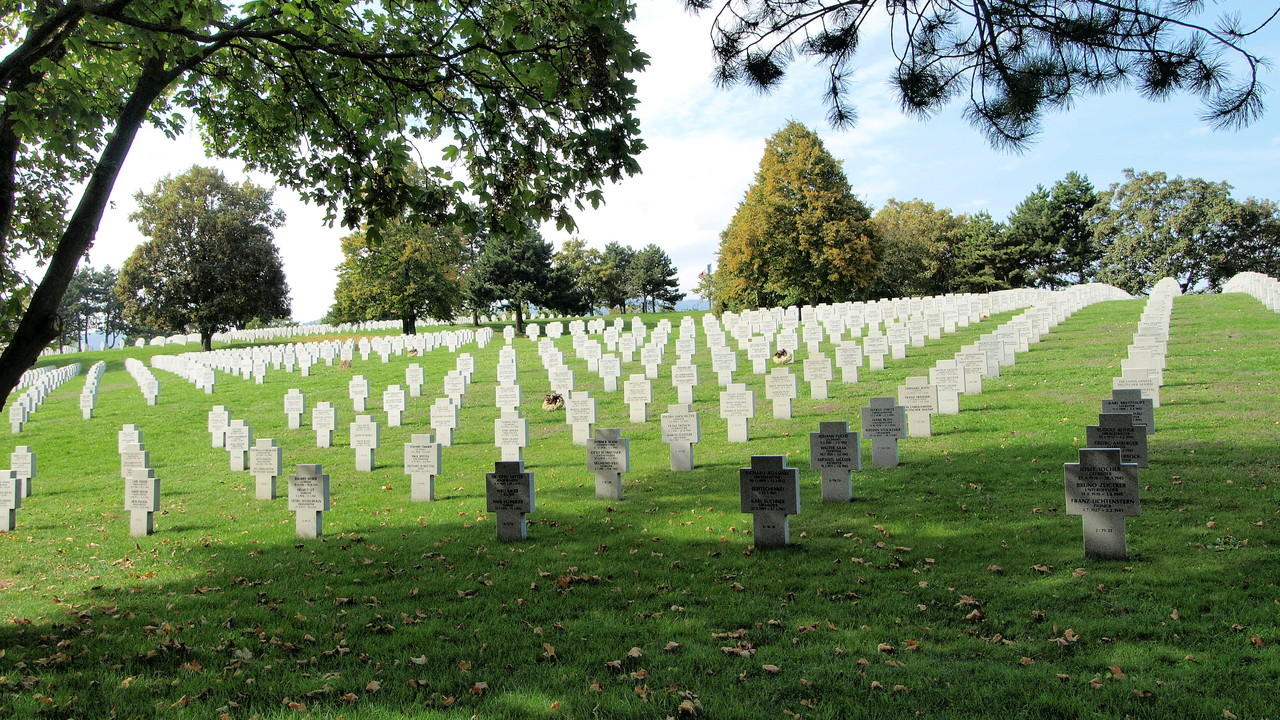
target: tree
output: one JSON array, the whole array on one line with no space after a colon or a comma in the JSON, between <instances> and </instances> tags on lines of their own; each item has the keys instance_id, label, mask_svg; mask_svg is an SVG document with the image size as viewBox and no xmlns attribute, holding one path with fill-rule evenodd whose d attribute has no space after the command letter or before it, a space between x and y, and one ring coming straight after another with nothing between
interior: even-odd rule
<instances>
[{"instance_id":1,"label":"tree","mask_svg":"<svg viewBox=\"0 0 1280 720\"><path fill-rule=\"evenodd\" d=\"M522 334L524 330L524 312L526 304L539 306L556 312L572 313L584 310L584 303L568 273L552 266L552 245L543 239L535 229L529 228L519 233L493 232L488 239L473 271L477 298L489 305L498 304L516 313L516 331Z\"/></svg>"},{"instance_id":2,"label":"tree","mask_svg":"<svg viewBox=\"0 0 1280 720\"><path fill-rule=\"evenodd\" d=\"M632 296L628 279L631 275L630 267L636 252L631 248L616 242L610 242L605 247L601 256L601 263L597 266L594 283L599 290L599 301L602 306L621 312L625 312L628 299Z\"/></svg>"},{"instance_id":3,"label":"tree","mask_svg":"<svg viewBox=\"0 0 1280 720\"><path fill-rule=\"evenodd\" d=\"M352 234L342 239L344 259L337 269L338 281L330 317L335 322L354 322L366 320L397 318L401 320L403 334L415 334L417 320L423 317L450 322L462 307L464 298L459 278L465 250L460 230L456 227L442 230L418 223L397 220L375 238L366 232Z\"/></svg>"},{"instance_id":4,"label":"tree","mask_svg":"<svg viewBox=\"0 0 1280 720\"><path fill-rule=\"evenodd\" d=\"M658 312L660 307L671 310L686 294L678 291L679 283L676 276L678 272L667 253L654 244L649 244L635 254L629 266L629 283L633 294L641 299L641 312Z\"/></svg>"},{"instance_id":5,"label":"tree","mask_svg":"<svg viewBox=\"0 0 1280 720\"><path fill-rule=\"evenodd\" d=\"M950 288L950 292L985 293L1013 288L1010 278L1016 273L1016 258L1005 243L1006 226L994 220L988 212L984 211L968 216L962 216L959 242L955 245L954 264Z\"/></svg>"},{"instance_id":6,"label":"tree","mask_svg":"<svg viewBox=\"0 0 1280 720\"><path fill-rule=\"evenodd\" d=\"M1164 172L1141 172L1125 169L1125 183L1114 184L1101 197L1091 216L1096 223L1095 235L1104 251L1098 279L1135 294L1143 294L1163 277L1174 277L1185 294L1215 275L1215 267L1241 256L1234 247L1240 225L1239 204L1230 198L1231 186L1224 182L1210 182L1197 178L1168 177Z\"/></svg>"},{"instance_id":7,"label":"tree","mask_svg":"<svg viewBox=\"0 0 1280 720\"><path fill-rule=\"evenodd\" d=\"M606 282L601 266L603 262L603 255L599 250L587 247L585 241L576 236L562 242L561 248L553 257L553 267L567 277L571 278L585 305L592 310L602 304L603 297L609 293L605 286Z\"/></svg>"},{"instance_id":8,"label":"tree","mask_svg":"<svg viewBox=\"0 0 1280 720\"><path fill-rule=\"evenodd\" d=\"M727 274L722 280L726 305L732 309L854 299L870 284L875 269L874 235L868 208L853 194L839 162L826 150L817 134L793 120L768 139L755 179L721 237L718 272Z\"/></svg>"},{"instance_id":9,"label":"tree","mask_svg":"<svg viewBox=\"0 0 1280 720\"><path fill-rule=\"evenodd\" d=\"M87 343L90 330L100 302L97 291L93 269L87 266L78 268L69 285L60 305L61 333L59 340L60 347L75 344L77 351L82 351Z\"/></svg>"},{"instance_id":10,"label":"tree","mask_svg":"<svg viewBox=\"0 0 1280 720\"><path fill-rule=\"evenodd\" d=\"M873 298L923 296L950 292L956 249L962 238L964 222L953 215L949 209L938 209L931 203L918 199L903 201L891 199L875 213L873 220L879 240L878 272L871 290Z\"/></svg>"},{"instance_id":11,"label":"tree","mask_svg":"<svg viewBox=\"0 0 1280 720\"><path fill-rule=\"evenodd\" d=\"M254 320L289 318L290 307L282 264L270 230L284 223L283 212L271 208L271 191L246 181L233 185L216 169L195 166L182 175L161 179L150 194L139 192L135 197L140 208L130 216L149 239L137 247L120 272L115 294L124 304L126 319L170 330L200 332L203 350L210 350L213 333Z\"/></svg>"},{"instance_id":12,"label":"tree","mask_svg":"<svg viewBox=\"0 0 1280 720\"><path fill-rule=\"evenodd\" d=\"M511 230L529 218L572 226L572 209L601 202L600 183L636 173L641 148L632 74L647 63L624 24L634 14L626 0L569 0L535 3L253 0L49 1L9 4L3 12L6 54L0 61L0 309L19 320L0 359L0 404L43 347L58 334L57 308L79 261L91 244L117 176L139 128L146 122L174 136L186 130L188 116L198 122L210 154L242 159L250 169L268 172L354 229L368 223L371 233L405 210L437 220L467 192L494 212L494 224ZM459 165L460 181L439 167L418 178L409 177L418 140L449 140L442 160ZM48 261L46 275L29 297L12 261L26 252Z\"/></svg>"},{"instance_id":13,"label":"tree","mask_svg":"<svg viewBox=\"0 0 1280 720\"><path fill-rule=\"evenodd\" d=\"M1044 111L1067 109L1079 96L1132 88L1148 99L1163 100L1180 91L1201 98L1204 118L1215 127L1240 127L1261 116L1263 87L1257 74L1267 61L1246 50L1244 42L1277 16L1264 6L1260 25L1248 28L1239 17L1225 14L1214 23L1194 19L1202 4L1197 0L1080 0L1038 1L886 0L883 4L891 28L889 44L897 62L890 78L904 111L926 117L967 91L967 117L995 146L1021 148L1038 132ZM864 24L871 21L876 1L834 2L827 0L685 0L694 11L718 7L712 31L719 80L726 85L743 83L767 90L780 84L792 59L807 56L828 70L825 96L831 122L838 127L856 122L856 111L847 99L847 84Z\"/></svg>"},{"instance_id":14,"label":"tree","mask_svg":"<svg viewBox=\"0 0 1280 720\"><path fill-rule=\"evenodd\" d=\"M1213 253L1209 261L1209 271L1206 278L1210 290L1220 292L1225 282L1238 273L1248 271L1257 272L1273 277L1280 277L1280 209L1274 201L1249 198L1242 203L1237 201L1233 215L1228 221L1228 234L1231 239L1226 246Z\"/></svg>"},{"instance_id":15,"label":"tree","mask_svg":"<svg viewBox=\"0 0 1280 720\"><path fill-rule=\"evenodd\" d=\"M1101 253L1087 218L1089 210L1098 203L1098 195L1086 176L1071 172L1047 190L1040 186L1015 209L1008 221L1007 242L1022 260L1023 277L1026 285L1054 288L1073 283L1088 283L1096 272Z\"/></svg>"}]
</instances>

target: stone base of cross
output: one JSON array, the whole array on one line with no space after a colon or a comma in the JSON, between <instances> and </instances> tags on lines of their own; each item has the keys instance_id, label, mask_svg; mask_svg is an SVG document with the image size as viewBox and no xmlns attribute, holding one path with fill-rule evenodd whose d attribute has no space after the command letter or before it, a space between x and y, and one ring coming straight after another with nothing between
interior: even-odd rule
<instances>
[{"instance_id":1,"label":"stone base of cross","mask_svg":"<svg viewBox=\"0 0 1280 720\"><path fill-rule=\"evenodd\" d=\"M230 469L234 472L240 472L248 470L248 452L240 450L229 450L230 460Z\"/></svg>"},{"instance_id":2,"label":"stone base of cross","mask_svg":"<svg viewBox=\"0 0 1280 720\"><path fill-rule=\"evenodd\" d=\"M435 485L435 476L430 474L422 473L415 473L411 475L411 501L417 502L424 501L434 501Z\"/></svg>"},{"instance_id":3,"label":"stone base of cross","mask_svg":"<svg viewBox=\"0 0 1280 720\"><path fill-rule=\"evenodd\" d=\"M629 419L631 423L642 424L648 422L648 402L630 402L629 405Z\"/></svg>"},{"instance_id":4,"label":"stone base of cross","mask_svg":"<svg viewBox=\"0 0 1280 720\"><path fill-rule=\"evenodd\" d=\"M677 402L681 404L692 404L694 401L694 388L690 385L677 385Z\"/></svg>"},{"instance_id":5,"label":"stone base of cross","mask_svg":"<svg viewBox=\"0 0 1280 720\"><path fill-rule=\"evenodd\" d=\"M363 472L373 472L375 465L375 452L373 448L355 448L355 470Z\"/></svg>"},{"instance_id":6,"label":"stone base of cross","mask_svg":"<svg viewBox=\"0 0 1280 720\"><path fill-rule=\"evenodd\" d=\"M771 399L772 405L772 411L774 419L791 419L793 415L792 410L792 399L788 397L775 397Z\"/></svg>"},{"instance_id":7,"label":"stone base of cross","mask_svg":"<svg viewBox=\"0 0 1280 720\"><path fill-rule=\"evenodd\" d=\"M315 539L321 537L323 533L323 511L299 510L295 512L295 528L297 537L305 539Z\"/></svg>"},{"instance_id":8,"label":"stone base of cross","mask_svg":"<svg viewBox=\"0 0 1280 720\"><path fill-rule=\"evenodd\" d=\"M316 446L319 448L327 448L332 447L333 435L333 430L316 430Z\"/></svg>"},{"instance_id":9,"label":"stone base of cross","mask_svg":"<svg viewBox=\"0 0 1280 720\"><path fill-rule=\"evenodd\" d=\"M809 381L810 386L811 398L817 400L824 399L828 399L828 381L824 379L816 379Z\"/></svg>"},{"instance_id":10,"label":"stone base of cross","mask_svg":"<svg viewBox=\"0 0 1280 720\"><path fill-rule=\"evenodd\" d=\"M9 509L0 509L0 532L11 532L16 529L16 509L11 508Z\"/></svg>"},{"instance_id":11,"label":"stone base of cross","mask_svg":"<svg viewBox=\"0 0 1280 720\"><path fill-rule=\"evenodd\" d=\"M749 419L744 417L727 418L728 430L728 441L742 443L749 442L750 438L749 427Z\"/></svg>"},{"instance_id":12,"label":"stone base of cross","mask_svg":"<svg viewBox=\"0 0 1280 720\"><path fill-rule=\"evenodd\" d=\"M154 512L141 510L130 510L130 535L133 537L145 537L154 533Z\"/></svg>"},{"instance_id":13,"label":"stone base of cross","mask_svg":"<svg viewBox=\"0 0 1280 720\"><path fill-rule=\"evenodd\" d=\"M255 475L255 499L260 500L271 500L276 498L277 494L277 476L266 474Z\"/></svg>"}]
</instances>

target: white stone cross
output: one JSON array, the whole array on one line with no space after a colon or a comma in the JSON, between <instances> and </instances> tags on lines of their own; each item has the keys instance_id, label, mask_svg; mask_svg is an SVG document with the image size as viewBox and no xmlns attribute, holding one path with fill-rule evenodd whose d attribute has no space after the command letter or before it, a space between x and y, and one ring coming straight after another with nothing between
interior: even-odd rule
<instances>
[{"instance_id":1,"label":"white stone cross","mask_svg":"<svg viewBox=\"0 0 1280 720\"><path fill-rule=\"evenodd\" d=\"M380 446L380 425L369 415L359 415L350 426L350 446L355 452L355 470L363 472L372 472L376 466L375 452Z\"/></svg>"},{"instance_id":2,"label":"white stone cross","mask_svg":"<svg viewBox=\"0 0 1280 720\"><path fill-rule=\"evenodd\" d=\"M765 378L765 397L772 402L773 417L777 419L791 419L793 401L798 395L798 379L789 368L775 366Z\"/></svg>"},{"instance_id":3,"label":"white stone cross","mask_svg":"<svg viewBox=\"0 0 1280 720\"><path fill-rule=\"evenodd\" d=\"M592 438L586 442L586 455L587 469L595 474L596 498L616 500L622 500L622 482L621 474L630 471L629 440L622 438L620 429L596 429Z\"/></svg>"},{"instance_id":4,"label":"white stone cross","mask_svg":"<svg viewBox=\"0 0 1280 720\"><path fill-rule=\"evenodd\" d=\"M130 533L132 537L144 537L154 533L154 513L160 510L160 481L150 468L132 468L125 480L124 509L130 511Z\"/></svg>"},{"instance_id":5,"label":"white stone cross","mask_svg":"<svg viewBox=\"0 0 1280 720\"><path fill-rule=\"evenodd\" d=\"M336 408L329 402L319 402L312 412L311 423L316 435L316 446L322 448L332 447L333 435L337 428L338 420Z\"/></svg>"},{"instance_id":6,"label":"white stone cross","mask_svg":"<svg viewBox=\"0 0 1280 720\"><path fill-rule=\"evenodd\" d=\"M673 404L660 416L662 442L668 444L670 451L670 466L673 471L693 470L694 466L693 444L700 442L700 415L692 411L690 404Z\"/></svg>"},{"instance_id":7,"label":"white stone cross","mask_svg":"<svg viewBox=\"0 0 1280 720\"><path fill-rule=\"evenodd\" d=\"M299 429L301 426L301 420L302 416L306 411L306 396L298 389L294 388L288 390L284 396L283 401L284 412L287 416L288 424L288 429Z\"/></svg>"},{"instance_id":8,"label":"white stone cross","mask_svg":"<svg viewBox=\"0 0 1280 720\"><path fill-rule=\"evenodd\" d=\"M317 538L323 535L323 513L331 508L330 489L330 476L324 473L321 464L297 464L295 470L295 474L288 479L288 510L295 512L295 527L297 536L301 538Z\"/></svg>"},{"instance_id":9,"label":"white stone cross","mask_svg":"<svg viewBox=\"0 0 1280 720\"><path fill-rule=\"evenodd\" d=\"M257 440L255 444L250 450L250 459L249 466L250 472L255 478L255 498L259 500L270 500L275 498L277 494L277 478L282 475L282 448L278 447L274 439L262 438Z\"/></svg>"},{"instance_id":10,"label":"white stone cross","mask_svg":"<svg viewBox=\"0 0 1280 720\"><path fill-rule=\"evenodd\" d=\"M434 478L441 474L441 445L434 441L432 434L413 434L410 442L405 444L404 453L404 471L411 476L411 501L434 501Z\"/></svg>"},{"instance_id":11,"label":"white stone cross","mask_svg":"<svg viewBox=\"0 0 1280 720\"><path fill-rule=\"evenodd\" d=\"M720 393L720 417L727 421L727 434L729 442L748 442L750 438L749 420L755 417L755 392L747 389L746 385L742 383L733 383Z\"/></svg>"},{"instance_id":12,"label":"white stone cross","mask_svg":"<svg viewBox=\"0 0 1280 720\"><path fill-rule=\"evenodd\" d=\"M36 455L30 446L16 446L14 451L10 456L10 467L19 481L21 497L25 498L32 495L32 480L36 474L37 464Z\"/></svg>"},{"instance_id":13,"label":"white stone cross","mask_svg":"<svg viewBox=\"0 0 1280 720\"><path fill-rule=\"evenodd\" d=\"M1090 448L1119 448L1122 452L1122 463L1134 463L1140 468L1149 467L1147 434L1143 426L1134 424L1133 414L1125 412L1100 414L1098 425L1086 427L1086 445Z\"/></svg>"},{"instance_id":14,"label":"white stone cross","mask_svg":"<svg viewBox=\"0 0 1280 720\"><path fill-rule=\"evenodd\" d=\"M520 412L505 411L494 422L494 445L500 449L502 461L521 461L523 448L528 445L528 420L522 416Z\"/></svg>"}]
</instances>

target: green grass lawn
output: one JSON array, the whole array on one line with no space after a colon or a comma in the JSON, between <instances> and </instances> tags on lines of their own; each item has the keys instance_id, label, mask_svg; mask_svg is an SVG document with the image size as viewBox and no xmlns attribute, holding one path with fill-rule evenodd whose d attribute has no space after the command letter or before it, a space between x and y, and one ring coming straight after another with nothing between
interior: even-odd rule
<instances>
[{"instance_id":1,"label":"green grass lawn","mask_svg":"<svg viewBox=\"0 0 1280 720\"><path fill-rule=\"evenodd\" d=\"M740 371L758 394L750 444L728 444L704 339L699 336L701 439L693 472L671 473L657 418L675 398L666 359L646 425L629 424L627 407L574 357L568 336L558 341L583 388L598 399L600 427L619 427L632 444L623 501L600 501L563 415L538 409L548 384L532 342L517 340L530 440L524 462L536 476L538 506L525 543L499 543L483 500L484 474L500 455L492 444L494 367L502 336L476 354L477 370L433 503L411 503L401 449L412 433L430 432L428 408L456 357L444 349L383 364L376 355L348 370L316 365L311 378L275 371L262 386L220 374L214 396L160 370L160 404L147 407L122 360L180 349L150 348L72 356L108 362L95 419L81 421L77 403L83 376L55 390L12 443L34 446L40 469L13 533L0 534L0 718L534 718L1188 717L1280 718L1280 563L1276 551L1280 446L1280 317L1244 294L1177 298L1150 469L1142 470L1142 516L1128 519L1129 561L1084 560L1080 520L1063 512L1063 463L1074 461L1131 340L1144 301L1107 302L1080 310L949 416L934 416L934 438L902 440L899 468L873 468L867 441L851 504L821 504L818 473L808 469L808 437L823 419L858 422L859 408L1014 315L1008 312L933 342L853 384L830 383L831 399L812 401L804 384L791 420L773 420L761 377ZM286 499L254 501L252 475L231 472L225 450L211 448L204 418L217 403L284 448L285 464L321 463L332 478L332 504L321 540L298 540ZM757 551L739 507L737 470L755 454L782 454L801 471L803 513L791 518L791 548ZM164 494L154 536L132 539L123 503L115 434L125 422L139 424ZM375 472L357 473L345 429L354 418L345 385L354 372L370 378L372 411L383 425ZM403 428L386 428L379 397L414 361L427 370L424 398L410 398ZM336 447L317 450L308 411L323 399L340 408ZM281 398L293 386L308 395L304 428L288 430Z\"/></svg>"}]
</instances>

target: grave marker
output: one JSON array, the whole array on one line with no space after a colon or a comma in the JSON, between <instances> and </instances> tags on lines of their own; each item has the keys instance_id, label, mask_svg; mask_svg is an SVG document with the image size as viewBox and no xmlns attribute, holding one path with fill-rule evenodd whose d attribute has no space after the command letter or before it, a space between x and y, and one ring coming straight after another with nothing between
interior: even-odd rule
<instances>
[{"instance_id":1,"label":"grave marker","mask_svg":"<svg viewBox=\"0 0 1280 720\"><path fill-rule=\"evenodd\" d=\"M413 434L410 442L406 443L404 449L404 471L411 476L411 501L434 501L434 478L441 474L441 445L434 441L432 434Z\"/></svg>"},{"instance_id":2,"label":"grave marker","mask_svg":"<svg viewBox=\"0 0 1280 720\"><path fill-rule=\"evenodd\" d=\"M350 380L348 385L349 391L349 398L352 400L355 412L360 413L365 411L368 397L369 397L369 384L367 379L361 375L356 375Z\"/></svg>"},{"instance_id":3,"label":"grave marker","mask_svg":"<svg viewBox=\"0 0 1280 720\"><path fill-rule=\"evenodd\" d=\"M692 411L690 404L673 404L668 406L668 412L660 416L662 442L668 444L670 449L670 466L673 471L693 470L694 466L693 444L700 441L700 415Z\"/></svg>"},{"instance_id":4,"label":"grave marker","mask_svg":"<svg viewBox=\"0 0 1280 720\"><path fill-rule=\"evenodd\" d=\"M1083 448L1078 451L1078 463L1064 463L1064 479L1066 495L1067 514L1083 516L1084 556L1092 558L1124 559L1128 557L1125 533L1125 518L1140 515L1138 472L1137 464L1122 462L1120 448Z\"/></svg>"},{"instance_id":5,"label":"grave marker","mask_svg":"<svg viewBox=\"0 0 1280 720\"><path fill-rule=\"evenodd\" d=\"M120 452L121 468L121 477L127 479L132 471L139 469L144 469L150 466L149 453L141 443L130 443L125 445L123 450Z\"/></svg>"},{"instance_id":6,"label":"grave marker","mask_svg":"<svg viewBox=\"0 0 1280 720\"><path fill-rule=\"evenodd\" d=\"M288 479L288 510L295 512L295 529L298 537L312 539L320 537L323 533L323 513L331 508L330 489L330 476L323 473L322 464L298 464L295 468L295 474Z\"/></svg>"},{"instance_id":7,"label":"grave marker","mask_svg":"<svg viewBox=\"0 0 1280 720\"><path fill-rule=\"evenodd\" d=\"M589 392L583 391L575 391L568 396L565 401L566 421L572 426L572 442L576 445L586 445L592 434L592 425L597 422L597 404L595 399L591 397Z\"/></svg>"},{"instance_id":8,"label":"grave marker","mask_svg":"<svg viewBox=\"0 0 1280 720\"><path fill-rule=\"evenodd\" d=\"M332 446L333 440L333 433L337 430L338 418L336 408L329 402L319 402L313 410L311 423L316 435L316 445L320 448L327 448Z\"/></svg>"},{"instance_id":9,"label":"grave marker","mask_svg":"<svg viewBox=\"0 0 1280 720\"><path fill-rule=\"evenodd\" d=\"M789 544L789 515L800 513L799 469L786 467L785 456L777 455L751 456L751 468L740 468L740 498L741 512L753 514L753 529L754 545L760 548L783 547Z\"/></svg>"},{"instance_id":10,"label":"grave marker","mask_svg":"<svg viewBox=\"0 0 1280 720\"><path fill-rule=\"evenodd\" d=\"M500 461L495 463L495 471L486 474L486 511L496 514L497 539L501 541L517 541L527 539L525 514L534 512L536 507L534 473L524 471L522 461Z\"/></svg>"},{"instance_id":11,"label":"grave marker","mask_svg":"<svg viewBox=\"0 0 1280 720\"><path fill-rule=\"evenodd\" d=\"M306 399L304 394L297 388L287 390L283 400L284 411L287 416L289 429L299 429L301 426L301 417L306 411Z\"/></svg>"},{"instance_id":12,"label":"grave marker","mask_svg":"<svg viewBox=\"0 0 1280 720\"><path fill-rule=\"evenodd\" d=\"M629 472L629 440L621 438L620 429L596 429L592 438L586 442L586 455L587 469L593 472L596 478L595 489L597 498L617 500L622 500L622 482L621 473Z\"/></svg>"},{"instance_id":13,"label":"grave marker","mask_svg":"<svg viewBox=\"0 0 1280 720\"><path fill-rule=\"evenodd\" d=\"M412 363L406 368L405 375L406 385L409 387L410 397L420 397L422 393L422 389L425 379L422 367L416 363Z\"/></svg>"},{"instance_id":14,"label":"grave marker","mask_svg":"<svg viewBox=\"0 0 1280 720\"><path fill-rule=\"evenodd\" d=\"M400 385L390 385L382 396L383 410L388 414L388 427L399 427L402 422L402 416L406 408L406 394Z\"/></svg>"},{"instance_id":15,"label":"grave marker","mask_svg":"<svg viewBox=\"0 0 1280 720\"><path fill-rule=\"evenodd\" d=\"M1134 424L1132 413L1101 413L1097 426L1086 426L1086 442L1088 448L1119 448L1122 452L1122 462L1135 464L1140 468L1149 467L1147 434L1144 426Z\"/></svg>"},{"instance_id":16,"label":"grave marker","mask_svg":"<svg viewBox=\"0 0 1280 720\"><path fill-rule=\"evenodd\" d=\"M0 470L0 532L12 532L16 527L16 510L21 508L22 501L21 482L12 470Z\"/></svg>"},{"instance_id":17,"label":"grave marker","mask_svg":"<svg viewBox=\"0 0 1280 720\"><path fill-rule=\"evenodd\" d=\"M528 445L528 420L517 411L507 411L494 420L494 443L501 451L501 460L509 462L518 462L522 460L522 449Z\"/></svg>"},{"instance_id":18,"label":"grave marker","mask_svg":"<svg viewBox=\"0 0 1280 720\"><path fill-rule=\"evenodd\" d=\"M274 439L258 439L250 451L250 472L255 478L255 498L259 500L270 500L275 498L277 494L277 478L282 475L282 448L278 447Z\"/></svg>"},{"instance_id":19,"label":"grave marker","mask_svg":"<svg viewBox=\"0 0 1280 720\"><path fill-rule=\"evenodd\" d=\"M126 445L134 444L143 445L142 434L137 424L125 424L117 434L118 451L123 452Z\"/></svg>"},{"instance_id":20,"label":"grave marker","mask_svg":"<svg viewBox=\"0 0 1280 720\"><path fill-rule=\"evenodd\" d=\"M805 359L802 366L806 382L810 384L811 399L828 399L828 384L833 378L833 372L831 360L820 353Z\"/></svg>"},{"instance_id":21,"label":"grave marker","mask_svg":"<svg viewBox=\"0 0 1280 720\"><path fill-rule=\"evenodd\" d=\"M858 432L849 430L847 421L825 421L820 423L820 431L810 434L810 456L811 468L821 472L822 502L851 502L852 496L851 471L861 471L860 437Z\"/></svg>"},{"instance_id":22,"label":"grave marker","mask_svg":"<svg viewBox=\"0 0 1280 720\"><path fill-rule=\"evenodd\" d=\"M798 395L798 379L789 368L775 366L765 378L765 397L772 402L773 417L779 419L788 419L792 417L792 402Z\"/></svg>"},{"instance_id":23,"label":"grave marker","mask_svg":"<svg viewBox=\"0 0 1280 720\"><path fill-rule=\"evenodd\" d=\"M14 451L10 456L11 461L10 468L18 479L21 497L25 498L32 496L32 480L36 473L37 465L36 456L30 446L16 446Z\"/></svg>"},{"instance_id":24,"label":"grave marker","mask_svg":"<svg viewBox=\"0 0 1280 720\"><path fill-rule=\"evenodd\" d=\"M755 392L747 389L747 385L740 383L733 383L720 393L720 417L727 421L727 434L729 442L748 442L750 438L749 420L755 417Z\"/></svg>"},{"instance_id":25,"label":"grave marker","mask_svg":"<svg viewBox=\"0 0 1280 720\"><path fill-rule=\"evenodd\" d=\"M896 467L899 463L898 440L907 437L905 410L891 397L870 398L870 405L861 409L863 436L872 439L872 456L873 464L878 467Z\"/></svg>"},{"instance_id":26,"label":"grave marker","mask_svg":"<svg viewBox=\"0 0 1280 720\"><path fill-rule=\"evenodd\" d=\"M694 388L699 384L699 367L688 360L682 359L671 368L672 384L677 388L677 398L679 403L688 404L694 402Z\"/></svg>"},{"instance_id":27,"label":"grave marker","mask_svg":"<svg viewBox=\"0 0 1280 720\"><path fill-rule=\"evenodd\" d=\"M369 415L359 415L350 426L350 445L355 452L355 470L363 472L372 472L376 466L375 452L380 446L380 425Z\"/></svg>"},{"instance_id":28,"label":"grave marker","mask_svg":"<svg viewBox=\"0 0 1280 720\"><path fill-rule=\"evenodd\" d=\"M624 383L623 396L624 401L629 405L629 418L631 423L646 423L648 419L648 405L652 400L652 381L642 374L634 374Z\"/></svg>"},{"instance_id":29,"label":"grave marker","mask_svg":"<svg viewBox=\"0 0 1280 720\"><path fill-rule=\"evenodd\" d=\"M248 454L252 444L252 428L248 426L246 420L233 420L226 434L226 448L230 457L230 469L234 472L244 471L248 469Z\"/></svg>"},{"instance_id":30,"label":"grave marker","mask_svg":"<svg viewBox=\"0 0 1280 720\"><path fill-rule=\"evenodd\" d=\"M898 400L905 410L908 427L908 436L913 437L931 437L931 416L938 411L938 397L936 387L930 384L928 377L906 377L904 385L898 387Z\"/></svg>"},{"instance_id":31,"label":"grave marker","mask_svg":"<svg viewBox=\"0 0 1280 720\"><path fill-rule=\"evenodd\" d=\"M446 447L452 445L453 433L458 424L458 406L448 397L443 397L435 400L430 410L430 424L439 443Z\"/></svg>"},{"instance_id":32,"label":"grave marker","mask_svg":"<svg viewBox=\"0 0 1280 720\"><path fill-rule=\"evenodd\" d=\"M1108 413L1127 412L1131 414L1135 425L1141 425L1145 427L1145 432L1149 435L1155 433L1154 403L1150 399L1142 397L1142 391L1137 389L1113 389L1111 398L1102 400L1102 413Z\"/></svg>"},{"instance_id":33,"label":"grave marker","mask_svg":"<svg viewBox=\"0 0 1280 720\"><path fill-rule=\"evenodd\" d=\"M929 370L929 383L937 389L938 414L958 414L960 410L959 403L959 395L965 391L965 374L954 359L949 360L939 360L934 368Z\"/></svg>"},{"instance_id":34,"label":"grave marker","mask_svg":"<svg viewBox=\"0 0 1280 720\"><path fill-rule=\"evenodd\" d=\"M130 511L130 536L135 537L144 537L154 533L154 513L160 510L160 480L156 478L151 468L132 468L125 480L125 488L124 509Z\"/></svg>"}]
</instances>

